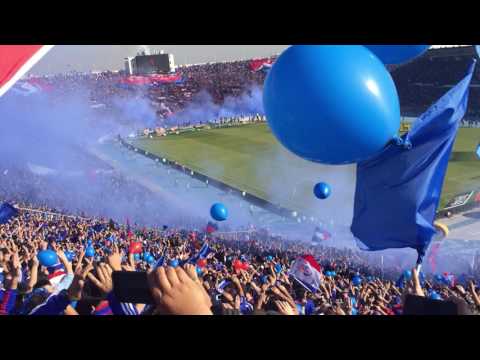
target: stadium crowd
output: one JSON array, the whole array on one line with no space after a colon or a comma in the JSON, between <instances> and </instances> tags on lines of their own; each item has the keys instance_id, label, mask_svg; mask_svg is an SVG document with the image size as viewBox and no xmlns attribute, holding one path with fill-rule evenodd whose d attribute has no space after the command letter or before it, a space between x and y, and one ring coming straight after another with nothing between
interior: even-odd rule
<instances>
[{"instance_id":1,"label":"stadium crowd","mask_svg":"<svg viewBox=\"0 0 480 360\"><path fill-rule=\"evenodd\" d=\"M253 60L213 63L180 67L177 72L184 80L178 83L152 84L148 86L125 85L120 82L126 76L121 72L106 72L93 74L83 73L72 73L39 78L34 81L44 84L44 88L61 96L69 92L76 92L87 89L93 103L114 107L119 99L143 97L148 100L155 110L160 121L185 108L199 94L208 93L216 104L221 104L229 97L237 97L245 93L253 86L261 86L266 78L267 71L254 71L251 65ZM467 56L432 57L424 56L411 63L391 70L399 95L401 106L405 116L418 116L462 77L471 61L471 57ZM472 84L468 116L474 123L480 116L480 72L477 68ZM265 61L274 61L276 57L271 57Z\"/></svg>"},{"instance_id":2,"label":"stadium crowd","mask_svg":"<svg viewBox=\"0 0 480 360\"><path fill-rule=\"evenodd\" d=\"M264 314L305 315L401 315L404 297L409 293L433 298L455 301L460 306L462 313L477 313L480 309L480 293L473 280L464 283L448 278L427 278L413 269L409 276L398 277L402 274L401 268L373 265L370 254L309 243L301 243L270 236L264 230L233 236L227 234L169 228L133 228L100 218L84 218L47 213L44 208L38 211L20 211L18 215L0 226L0 315L90 315L213 314L236 315ZM155 305L119 303L113 291L112 271L147 271L150 287ZM290 276L292 261L305 254L313 255L321 267L321 283L318 290L307 289ZM56 252L60 263L51 267L42 266L37 258L37 253L48 248ZM140 243L142 247L140 254L133 251L133 243ZM84 252L90 245L96 250L93 255Z\"/></svg>"}]
</instances>

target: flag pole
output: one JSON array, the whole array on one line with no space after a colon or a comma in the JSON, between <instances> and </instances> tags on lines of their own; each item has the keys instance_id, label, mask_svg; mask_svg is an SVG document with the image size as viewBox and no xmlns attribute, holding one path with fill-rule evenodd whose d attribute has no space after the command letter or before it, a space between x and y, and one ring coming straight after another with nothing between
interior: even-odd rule
<instances>
[{"instance_id":1,"label":"flag pole","mask_svg":"<svg viewBox=\"0 0 480 360\"><path fill-rule=\"evenodd\" d=\"M381 258L381 272L382 280L384 280L384 258L382 253Z\"/></svg>"}]
</instances>

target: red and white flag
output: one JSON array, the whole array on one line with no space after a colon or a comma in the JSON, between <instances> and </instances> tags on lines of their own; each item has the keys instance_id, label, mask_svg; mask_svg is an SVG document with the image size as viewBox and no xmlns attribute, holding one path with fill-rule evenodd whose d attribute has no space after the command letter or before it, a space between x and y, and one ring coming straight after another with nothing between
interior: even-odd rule
<instances>
[{"instance_id":1,"label":"red and white flag","mask_svg":"<svg viewBox=\"0 0 480 360\"><path fill-rule=\"evenodd\" d=\"M0 97L3 95L35 65L54 45L0 45Z\"/></svg>"},{"instance_id":2,"label":"red and white flag","mask_svg":"<svg viewBox=\"0 0 480 360\"><path fill-rule=\"evenodd\" d=\"M318 291L323 278L321 266L317 262L311 255L303 255L295 260L292 265L291 269L290 274L293 278L308 290L313 292Z\"/></svg>"}]
</instances>

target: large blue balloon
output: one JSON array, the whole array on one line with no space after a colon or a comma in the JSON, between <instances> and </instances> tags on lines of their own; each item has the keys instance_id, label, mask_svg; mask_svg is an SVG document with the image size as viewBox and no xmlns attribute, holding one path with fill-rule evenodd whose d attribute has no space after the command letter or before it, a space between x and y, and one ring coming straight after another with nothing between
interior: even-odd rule
<instances>
[{"instance_id":1,"label":"large blue balloon","mask_svg":"<svg viewBox=\"0 0 480 360\"><path fill-rule=\"evenodd\" d=\"M225 221L228 217L228 211L226 207L223 204L219 203L215 203L211 208L210 213L212 218L217 221Z\"/></svg>"},{"instance_id":2,"label":"large blue balloon","mask_svg":"<svg viewBox=\"0 0 480 360\"><path fill-rule=\"evenodd\" d=\"M52 266L58 263L58 258L56 252L51 250L41 250L37 255L37 257L41 265L48 267Z\"/></svg>"},{"instance_id":3,"label":"large blue balloon","mask_svg":"<svg viewBox=\"0 0 480 360\"><path fill-rule=\"evenodd\" d=\"M401 64L409 61L421 55L429 49L430 45L364 45L372 52L385 64Z\"/></svg>"},{"instance_id":4,"label":"large blue balloon","mask_svg":"<svg viewBox=\"0 0 480 360\"><path fill-rule=\"evenodd\" d=\"M331 190L330 186L326 183L321 182L321 183L316 184L314 188L314 194L318 199L322 199L322 200L326 199L330 196L331 192Z\"/></svg>"},{"instance_id":5,"label":"large blue balloon","mask_svg":"<svg viewBox=\"0 0 480 360\"><path fill-rule=\"evenodd\" d=\"M294 45L286 50L273 65L265 82L263 98L265 110L270 128L276 137L288 150L305 159L316 162L335 165L353 163L370 158L383 149L385 145L397 135L400 127L400 113L398 95L393 80L382 62L363 46Z\"/></svg>"}]
</instances>

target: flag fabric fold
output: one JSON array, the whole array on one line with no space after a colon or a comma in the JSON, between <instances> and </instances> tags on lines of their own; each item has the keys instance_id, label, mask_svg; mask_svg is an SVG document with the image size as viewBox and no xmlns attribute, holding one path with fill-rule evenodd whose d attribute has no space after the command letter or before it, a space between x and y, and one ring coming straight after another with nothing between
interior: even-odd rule
<instances>
[{"instance_id":1,"label":"flag fabric fold","mask_svg":"<svg viewBox=\"0 0 480 360\"><path fill-rule=\"evenodd\" d=\"M417 119L409 133L386 147L381 153L373 158L358 164L354 206L354 214L351 229L353 236L368 250L378 250L409 247L418 251L420 264L436 230L433 225L449 160L460 122L466 113L468 101L469 87L475 66L475 60L464 79L446 94L425 113Z\"/></svg>"},{"instance_id":2,"label":"flag fabric fold","mask_svg":"<svg viewBox=\"0 0 480 360\"><path fill-rule=\"evenodd\" d=\"M0 97L6 93L13 86L54 46L50 45L0 45Z\"/></svg>"}]
</instances>

